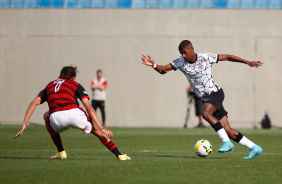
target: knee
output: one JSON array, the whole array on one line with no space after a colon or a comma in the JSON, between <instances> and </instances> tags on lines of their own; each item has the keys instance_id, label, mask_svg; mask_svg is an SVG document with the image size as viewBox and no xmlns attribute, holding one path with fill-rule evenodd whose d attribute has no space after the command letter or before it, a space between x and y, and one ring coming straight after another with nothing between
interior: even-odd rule
<instances>
[{"instance_id":1,"label":"knee","mask_svg":"<svg viewBox=\"0 0 282 184\"><path fill-rule=\"evenodd\" d=\"M48 121L49 112L47 112L43 114L43 119L46 121L44 122Z\"/></svg>"},{"instance_id":2,"label":"knee","mask_svg":"<svg viewBox=\"0 0 282 184\"><path fill-rule=\"evenodd\" d=\"M92 133L96 136L98 137L99 134L97 130L93 130Z\"/></svg>"},{"instance_id":3,"label":"knee","mask_svg":"<svg viewBox=\"0 0 282 184\"><path fill-rule=\"evenodd\" d=\"M92 132L95 136L100 137L103 135L101 131L99 129L95 129L93 128L91 132L91 134Z\"/></svg>"}]
</instances>

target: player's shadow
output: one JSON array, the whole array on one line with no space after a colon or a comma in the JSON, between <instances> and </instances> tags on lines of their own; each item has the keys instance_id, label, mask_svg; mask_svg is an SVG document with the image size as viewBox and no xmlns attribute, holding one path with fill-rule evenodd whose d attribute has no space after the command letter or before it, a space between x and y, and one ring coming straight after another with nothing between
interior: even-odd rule
<instances>
[{"instance_id":1,"label":"player's shadow","mask_svg":"<svg viewBox=\"0 0 282 184\"><path fill-rule=\"evenodd\" d=\"M187 156L178 156L164 155L151 155L152 157L165 158L185 158L185 159L189 158L193 158L195 157Z\"/></svg>"},{"instance_id":2,"label":"player's shadow","mask_svg":"<svg viewBox=\"0 0 282 184\"><path fill-rule=\"evenodd\" d=\"M0 156L0 159L6 159L21 160L53 160L51 159L47 157L47 158L31 157L12 157ZM67 159L70 160L99 160L99 158L74 158L72 159ZM56 158L55 160L57 160Z\"/></svg>"},{"instance_id":3,"label":"player's shadow","mask_svg":"<svg viewBox=\"0 0 282 184\"><path fill-rule=\"evenodd\" d=\"M149 157L147 156L151 157L166 158L180 158L189 159L187 158L192 159L199 159L199 157L189 156L179 156L165 155L132 155L132 157L137 156L144 157L142 156L146 157L144 156ZM214 157L210 157L207 159L223 159L225 158Z\"/></svg>"},{"instance_id":4,"label":"player's shadow","mask_svg":"<svg viewBox=\"0 0 282 184\"><path fill-rule=\"evenodd\" d=\"M46 158L32 157L10 157L0 156L0 159L33 159L31 160L36 159L48 159L50 158Z\"/></svg>"}]
</instances>

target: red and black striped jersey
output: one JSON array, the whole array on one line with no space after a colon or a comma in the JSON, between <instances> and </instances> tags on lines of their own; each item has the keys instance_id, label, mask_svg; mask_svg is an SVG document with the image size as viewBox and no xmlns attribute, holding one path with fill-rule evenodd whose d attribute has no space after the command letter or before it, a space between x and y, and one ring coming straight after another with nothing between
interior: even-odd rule
<instances>
[{"instance_id":1,"label":"red and black striped jersey","mask_svg":"<svg viewBox=\"0 0 282 184\"><path fill-rule=\"evenodd\" d=\"M89 97L87 93L83 87L78 83L77 82L65 79L58 79L54 81L51 81L38 95L41 99L41 104L47 101L49 108L49 112L52 113L57 111L70 110L68 109L78 108L79 106L78 97L81 101L84 97L89 99Z\"/></svg>"}]
</instances>

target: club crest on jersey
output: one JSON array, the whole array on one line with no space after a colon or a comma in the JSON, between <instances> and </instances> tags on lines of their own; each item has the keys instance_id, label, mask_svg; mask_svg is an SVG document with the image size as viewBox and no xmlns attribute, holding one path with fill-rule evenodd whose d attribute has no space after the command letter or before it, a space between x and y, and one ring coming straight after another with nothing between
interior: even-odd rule
<instances>
[{"instance_id":1,"label":"club crest on jersey","mask_svg":"<svg viewBox=\"0 0 282 184\"><path fill-rule=\"evenodd\" d=\"M203 62L200 62L196 65L199 67L197 68L201 70L204 69L204 67Z\"/></svg>"}]
</instances>

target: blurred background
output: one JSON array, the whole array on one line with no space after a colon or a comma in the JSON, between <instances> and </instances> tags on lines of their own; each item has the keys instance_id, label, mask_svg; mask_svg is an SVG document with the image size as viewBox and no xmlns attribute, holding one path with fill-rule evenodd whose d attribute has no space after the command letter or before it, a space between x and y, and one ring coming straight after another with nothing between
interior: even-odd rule
<instances>
[{"instance_id":1,"label":"blurred background","mask_svg":"<svg viewBox=\"0 0 282 184\"><path fill-rule=\"evenodd\" d=\"M249 128L260 127L260 122L267 111L273 125L282 127L282 122L279 118L282 86L281 74L282 28L282 0L0 0L0 120L1 124L15 124L22 123L28 105L49 82L57 78L62 67L71 64L78 67L77 81L82 84L91 97L90 82L96 75L96 69L103 69L103 75L108 81L106 106L107 120L107 126L183 127L188 102L186 89L189 84L184 75L178 71L159 76L152 68L141 65L141 57L142 53L151 55L158 64L165 65L169 63L179 56L178 45L183 39L189 39L193 44L196 52L206 52L237 55L248 60L260 60L265 64L260 68L251 68L246 65L222 61L213 65L213 78L225 91L225 97L224 105L229 114L230 126L241 128ZM46 103L37 108L29 122L43 124L42 114L49 109ZM198 123L193 110L187 127L193 127Z\"/></svg>"}]
</instances>

